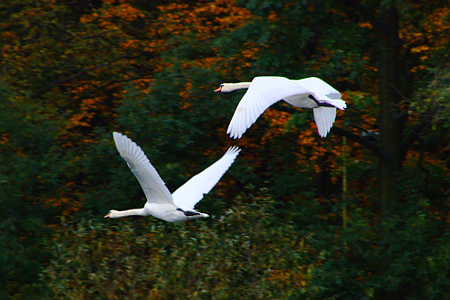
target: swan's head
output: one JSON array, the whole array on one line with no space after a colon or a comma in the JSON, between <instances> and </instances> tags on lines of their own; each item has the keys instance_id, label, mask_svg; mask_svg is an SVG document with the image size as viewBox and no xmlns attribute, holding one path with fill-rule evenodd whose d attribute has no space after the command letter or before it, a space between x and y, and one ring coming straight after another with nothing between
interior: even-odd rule
<instances>
[{"instance_id":1,"label":"swan's head","mask_svg":"<svg viewBox=\"0 0 450 300\"><path fill-rule=\"evenodd\" d=\"M238 83L225 83L221 84L219 88L213 91L216 92L231 92L240 89L245 89L250 87L251 82L242 82Z\"/></svg>"},{"instance_id":2,"label":"swan's head","mask_svg":"<svg viewBox=\"0 0 450 300\"><path fill-rule=\"evenodd\" d=\"M118 216L117 212L118 214L118 211L116 210L110 210L109 213L103 218L117 218Z\"/></svg>"}]
</instances>

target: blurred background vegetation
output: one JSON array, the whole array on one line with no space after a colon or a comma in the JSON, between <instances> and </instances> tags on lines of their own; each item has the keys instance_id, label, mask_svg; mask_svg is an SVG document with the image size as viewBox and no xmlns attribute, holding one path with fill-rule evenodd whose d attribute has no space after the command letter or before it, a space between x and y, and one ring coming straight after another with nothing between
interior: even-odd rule
<instances>
[{"instance_id":1,"label":"blurred background vegetation","mask_svg":"<svg viewBox=\"0 0 450 300\"><path fill-rule=\"evenodd\" d=\"M447 1L303 0L197 1L83 0L13 0L0 4L0 299L448 299L450 292L450 105L450 12ZM235 163L198 207L212 216L208 219L172 225L154 218L102 219L109 209L140 207L146 201L138 183L116 150L110 133L120 131L139 143L171 191L220 157L229 146L237 145L243 149ZM243 91L223 95L212 92L223 82L248 81L260 75L275 75L298 79L316 75L340 90L349 107L339 113L333 131L324 139L319 137L310 112L279 103L267 110L240 140L232 140L224 133Z\"/></svg>"}]
</instances>

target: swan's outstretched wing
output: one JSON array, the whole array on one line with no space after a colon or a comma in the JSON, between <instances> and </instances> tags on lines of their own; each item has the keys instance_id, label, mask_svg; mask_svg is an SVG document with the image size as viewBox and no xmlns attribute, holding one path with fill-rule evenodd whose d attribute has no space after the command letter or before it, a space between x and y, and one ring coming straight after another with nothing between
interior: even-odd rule
<instances>
[{"instance_id":1,"label":"swan's outstretched wing","mask_svg":"<svg viewBox=\"0 0 450 300\"><path fill-rule=\"evenodd\" d=\"M287 97L294 95L305 94L306 98L310 91L298 84L296 80L290 80L284 77L268 76L262 76L254 78L249 88L239 103L232 118L227 130L231 137L236 138L240 138L243 134L257 119L265 110L273 104Z\"/></svg>"},{"instance_id":2,"label":"swan's outstretched wing","mask_svg":"<svg viewBox=\"0 0 450 300\"><path fill-rule=\"evenodd\" d=\"M316 92L323 94L329 98L334 99L341 99L341 95L340 92L335 89L330 85L324 81L318 78L314 77L308 77L310 78L301 79L297 81L299 83L304 87L311 91Z\"/></svg>"},{"instance_id":3,"label":"swan's outstretched wing","mask_svg":"<svg viewBox=\"0 0 450 300\"><path fill-rule=\"evenodd\" d=\"M325 137L328 133L333 125L336 115L336 108L334 107L319 107L313 109L314 119L318 129L318 132L321 137Z\"/></svg>"},{"instance_id":4,"label":"swan's outstretched wing","mask_svg":"<svg viewBox=\"0 0 450 300\"><path fill-rule=\"evenodd\" d=\"M117 132L113 132L114 141L119 152L122 157L127 163L130 169L139 182L146 196L148 202L153 203L168 204L173 204L173 199L171 194L167 187L140 147L128 137Z\"/></svg>"},{"instance_id":5,"label":"swan's outstretched wing","mask_svg":"<svg viewBox=\"0 0 450 300\"><path fill-rule=\"evenodd\" d=\"M195 204L199 202L203 197L203 195L209 192L217 183L232 164L239 153L240 149L236 147L230 147L223 157L207 168L200 173L191 178L173 193L174 204L182 209L187 210L194 209Z\"/></svg>"}]
</instances>

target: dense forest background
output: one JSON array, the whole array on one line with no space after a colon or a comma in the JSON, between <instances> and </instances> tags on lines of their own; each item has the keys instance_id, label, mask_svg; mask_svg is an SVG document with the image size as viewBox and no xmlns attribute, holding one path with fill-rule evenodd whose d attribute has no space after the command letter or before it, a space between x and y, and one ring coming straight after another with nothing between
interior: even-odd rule
<instances>
[{"instance_id":1,"label":"dense forest background","mask_svg":"<svg viewBox=\"0 0 450 300\"><path fill-rule=\"evenodd\" d=\"M0 5L0 299L450 299L450 12L448 1L290 0L143 1L139 0L12 0ZM117 152L112 139L112 131L123 132L140 145L171 191L220 157L231 144L243 148L238 159L217 185L197 206L212 217L174 225L154 218L103 219L108 210L141 207L146 201L139 185ZM225 131L244 90L229 94L213 93L221 83L247 81L262 75L276 75L296 79L313 76L321 78L340 90L349 108L339 113L331 133L324 139L319 137L310 111L278 103L266 111L239 141L230 139Z\"/></svg>"}]
</instances>

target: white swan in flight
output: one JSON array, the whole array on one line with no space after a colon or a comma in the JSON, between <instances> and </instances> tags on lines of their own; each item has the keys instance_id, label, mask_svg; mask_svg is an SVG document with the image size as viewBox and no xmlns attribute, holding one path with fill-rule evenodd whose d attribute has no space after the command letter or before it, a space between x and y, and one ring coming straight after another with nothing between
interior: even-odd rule
<instances>
[{"instance_id":1,"label":"white swan in flight","mask_svg":"<svg viewBox=\"0 0 450 300\"><path fill-rule=\"evenodd\" d=\"M126 210L124 211L110 210L105 217L114 218L136 215L145 216L151 215L157 218L170 222L179 222L203 217L204 219L209 215L194 210L194 206L202 199L204 194L208 193L216 184L231 165L241 150L236 147L230 147L223 157L197 175L192 177L172 194L169 191L165 184L140 147L126 136L114 131L113 136L115 144L121 156L127 163L132 172L139 182L145 194L147 201L143 208Z\"/></svg>"},{"instance_id":2,"label":"white swan in flight","mask_svg":"<svg viewBox=\"0 0 450 300\"><path fill-rule=\"evenodd\" d=\"M253 78L252 82L228 83L224 83L214 92L231 92L238 89L249 88L238 105L227 130L232 138L240 138L243 134L257 119L265 110L278 101L282 100L294 106L313 109L314 119L318 128L318 132L321 137L325 137L330 130L335 120L336 114L336 108L343 110L346 108L346 104L341 98L341 94L331 86L319 78L312 77L299 80L291 80L284 77L274 76L261 76Z\"/></svg>"}]
</instances>

